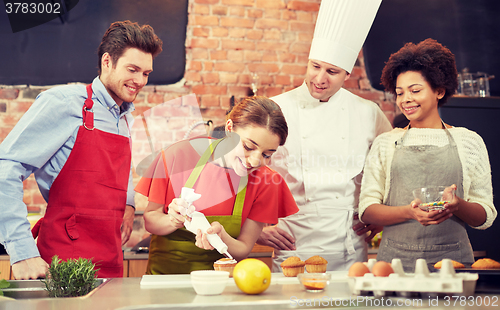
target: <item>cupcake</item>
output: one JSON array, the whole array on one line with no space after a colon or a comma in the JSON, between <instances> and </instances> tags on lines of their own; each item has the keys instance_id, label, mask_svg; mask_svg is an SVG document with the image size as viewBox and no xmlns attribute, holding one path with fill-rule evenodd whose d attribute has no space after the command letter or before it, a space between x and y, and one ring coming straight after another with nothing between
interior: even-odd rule
<instances>
[{"instance_id":1,"label":"cupcake","mask_svg":"<svg viewBox=\"0 0 500 310\"><path fill-rule=\"evenodd\" d=\"M236 260L228 258L222 258L213 263L215 264L212 265L214 266L214 270L219 271L227 271L231 274L228 276L232 277L234 268L236 266L237 262Z\"/></svg>"},{"instance_id":2,"label":"cupcake","mask_svg":"<svg viewBox=\"0 0 500 310\"><path fill-rule=\"evenodd\" d=\"M465 267L462 263L452 260L451 259L452 264L454 268L454 269L463 268ZM439 269L442 267L442 261L440 261L434 264L434 268Z\"/></svg>"},{"instance_id":3,"label":"cupcake","mask_svg":"<svg viewBox=\"0 0 500 310\"><path fill-rule=\"evenodd\" d=\"M282 262L280 266L281 266L283 273L286 277L294 277L298 275L300 273L304 273L304 270L305 262L300 260L300 258L293 256L288 258L283 262Z\"/></svg>"},{"instance_id":4,"label":"cupcake","mask_svg":"<svg viewBox=\"0 0 500 310\"><path fill-rule=\"evenodd\" d=\"M474 263L473 263L471 267L473 268L488 269L499 269L500 267L500 263L492 259L488 258L482 258L484 259L479 259Z\"/></svg>"},{"instance_id":5,"label":"cupcake","mask_svg":"<svg viewBox=\"0 0 500 310\"><path fill-rule=\"evenodd\" d=\"M316 255L311 257L305 261L305 269L306 269L308 273L322 273L326 272L327 266L328 261L320 256Z\"/></svg>"}]
</instances>

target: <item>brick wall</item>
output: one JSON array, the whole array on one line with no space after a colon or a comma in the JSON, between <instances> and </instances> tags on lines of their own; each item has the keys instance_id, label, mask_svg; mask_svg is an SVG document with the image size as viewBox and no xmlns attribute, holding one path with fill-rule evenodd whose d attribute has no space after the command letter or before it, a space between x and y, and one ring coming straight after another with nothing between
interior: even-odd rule
<instances>
[{"instance_id":1,"label":"brick wall","mask_svg":"<svg viewBox=\"0 0 500 310\"><path fill-rule=\"evenodd\" d=\"M136 109L134 115L138 117L154 107L161 106L174 99L195 93L203 119L212 120L216 125L224 123L225 112L233 95L238 99L250 94L251 75L255 73L261 78L258 95L273 96L297 87L303 82L309 50L320 0L190 0L186 47L186 71L183 79L174 85L146 86L135 101ZM0 143L4 139L23 114L30 106L37 94L51 86L33 87L4 86L0 86ZM393 98L386 99L385 93L373 89L366 75L361 52L350 79L346 81L344 87L357 94L378 103L392 122L395 112ZM162 109L162 115L171 117L165 132L175 140L183 135L197 117L192 117L195 110L191 103L185 105L179 101L174 108ZM31 211L44 210L45 204L38 191L32 175L24 184L25 191L24 200ZM144 143L139 147L144 157L150 150L148 141L140 130L135 136L134 147L141 138ZM138 203L139 209L144 207L144 202L140 196Z\"/></svg>"}]
</instances>

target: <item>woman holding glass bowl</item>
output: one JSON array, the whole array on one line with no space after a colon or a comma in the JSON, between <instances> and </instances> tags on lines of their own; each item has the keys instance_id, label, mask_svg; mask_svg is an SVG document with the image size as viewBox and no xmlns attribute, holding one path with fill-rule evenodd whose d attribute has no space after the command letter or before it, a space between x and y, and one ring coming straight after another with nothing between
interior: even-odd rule
<instances>
[{"instance_id":1,"label":"woman holding glass bowl","mask_svg":"<svg viewBox=\"0 0 500 310\"><path fill-rule=\"evenodd\" d=\"M397 52L391 55L382 72L382 83L386 90L396 95L396 102L401 111L410 120L406 128L397 128L376 138L366 161L362 183L359 208L361 222L384 226L382 239L376 260L391 262L393 258L401 259L405 272L413 272L417 258L426 258L430 271L434 270L433 265L445 257L470 266L474 261L472 248L465 228L466 224L477 229L485 229L491 226L497 214L493 201L491 171L486 146L478 134L465 128L448 125L441 120L438 109L457 89L457 73L454 56L451 51L433 39L426 39L418 44L408 43ZM420 188L445 185L456 193L438 210L424 210L418 207L422 202L411 193Z\"/></svg>"}]
</instances>

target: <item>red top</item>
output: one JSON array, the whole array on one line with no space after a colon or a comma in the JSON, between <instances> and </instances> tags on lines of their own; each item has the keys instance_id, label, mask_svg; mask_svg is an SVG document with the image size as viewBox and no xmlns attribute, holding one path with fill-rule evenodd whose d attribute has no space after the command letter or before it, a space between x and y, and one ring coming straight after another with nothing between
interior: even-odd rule
<instances>
[{"instance_id":1,"label":"red top","mask_svg":"<svg viewBox=\"0 0 500 310\"><path fill-rule=\"evenodd\" d=\"M181 190L201 156L191 145L189 141L181 141L171 146L157 156L135 188L136 192L146 195L149 201L165 205L165 209L173 199L180 196ZM242 217L242 225L246 218L259 222L273 224L277 223L279 218L294 214L299 210L287 185L282 177L275 171L265 165L249 175ZM233 208L240 177L231 169L226 169L209 162L205 166L194 187L196 193L201 194L201 198L193 203L197 210L208 216L219 215L232 215Z\"/></svg>"}]
</instances>

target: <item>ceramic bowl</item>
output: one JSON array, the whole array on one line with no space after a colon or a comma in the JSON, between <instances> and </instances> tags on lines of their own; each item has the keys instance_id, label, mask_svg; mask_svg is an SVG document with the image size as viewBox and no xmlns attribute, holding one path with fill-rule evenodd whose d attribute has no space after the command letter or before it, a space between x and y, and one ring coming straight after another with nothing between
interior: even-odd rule
<instances>
[{"instance_id":1,"label":"ceramic bowl","mask_svg":"<svg viewBox=\"0 0 500 310\"><path fill-rule=\"evenodd\" d=\"M229 279L229 272L225 271L205 270L200 270L196 271L191 271L191 283L196 293L200 295L216 295L221 294L224 290L226 286Z\"/></svg>"},{"instance_id":2,"label":"ceramic bowl","mask_svg":"<svg viewBox=\"0 0 500 310\"><path fill-rule=\"evenodd\" d=\"M452 201L455 195L455 190L448 186L432 186L430 187L420 188L413 190L413 195L415 199L419 199L422 203L418 206L425 211L436 210L443 210L446 203Z\"/></svg>"},{"instance_id":3,"label":"ceramic bowl","mask_svg":"<svg viewBox=\"0 0 500 310\"><path fill-rule=\"evenodd\" d=\"M329 283L329 282L331 278L331 274L327 273L302 273L297 275L298 278L301 284L305 287L307 291L312 292L319 292L324 290Z\"/></svg>"}]
</instances>

